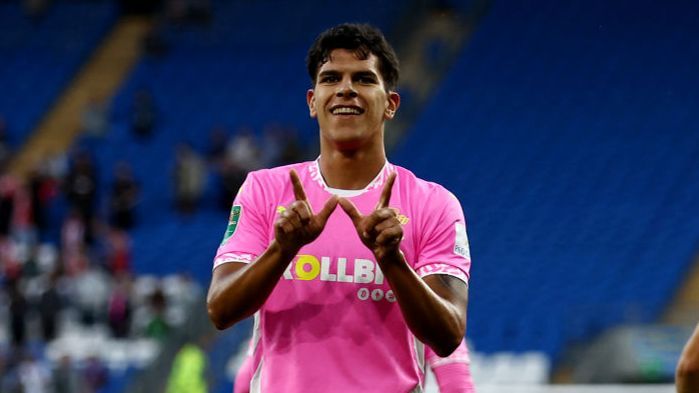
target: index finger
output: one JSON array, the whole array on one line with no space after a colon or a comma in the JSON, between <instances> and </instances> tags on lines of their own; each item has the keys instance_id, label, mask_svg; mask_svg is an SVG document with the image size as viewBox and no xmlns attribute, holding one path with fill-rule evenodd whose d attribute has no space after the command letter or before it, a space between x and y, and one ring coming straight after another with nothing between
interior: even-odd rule
<instances>
[{"instance_id":1,"label":"index finger","mask_svg":"<svg viewBox=\"0 0 699 393\"><path fill-rule=\"evenodd\" d=\"M396 172L392 172L389 176L387 181L382 191L379 201L376 206L376 210L387 207L390 201L392 190L392 188L396 178Z\"/></svg>"},{"instance_id":2,"label":"index finger","mask_svg":"<svg viewBox=\"0 0 699 393\"><path fill-rule=\"evenodd\" d=\"M296 171L292 169L289 173L290 177L293 187L294 193L296 200L302 201L306 201L307 199L305 192Z\"/></svg>"}]
</instances>

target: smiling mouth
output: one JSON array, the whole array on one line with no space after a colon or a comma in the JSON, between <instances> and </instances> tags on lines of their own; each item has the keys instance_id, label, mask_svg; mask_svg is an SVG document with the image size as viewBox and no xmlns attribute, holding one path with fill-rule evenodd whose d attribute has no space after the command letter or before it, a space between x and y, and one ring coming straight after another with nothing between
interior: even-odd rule
<instances>
[{"instance_id":1,"label":"smiling mouth","mask_svg":"<svg viewBox=\"0 0 699 393\"><path fill-rule=\"evenodd\" d=\"M364 113L364 109L354 106L336 106L332 108L331 109L331 113L334 115L360 115Z\"/></svg>"}]
</instances>

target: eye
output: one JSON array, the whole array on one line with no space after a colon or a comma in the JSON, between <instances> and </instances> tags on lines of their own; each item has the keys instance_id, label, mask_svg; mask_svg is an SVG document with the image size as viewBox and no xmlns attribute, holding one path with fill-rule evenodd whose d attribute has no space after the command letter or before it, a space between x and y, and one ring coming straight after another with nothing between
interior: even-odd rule
<instances>
[{"instance_id":1,"label":"eye","mask_svg":"<svg viewBox=\"0 0 699 393\"><path fill-rule=\"evenodd\" d=\"M366 84L374 84L376 83L376 79L372 76L368 75L361 75L363 76L359 76L357 80L359 83Z\"/></svg>"},{"instance_id":2,"label":"eye","mask_svg":"<svg viewBox=\"0 0 699 393\"><path fill-rule=\"evenodd\" d=\"M320 83L334 83L338 81L340 79L335 75L325 75L320 78Z\"/></svg>"}]
</instances>

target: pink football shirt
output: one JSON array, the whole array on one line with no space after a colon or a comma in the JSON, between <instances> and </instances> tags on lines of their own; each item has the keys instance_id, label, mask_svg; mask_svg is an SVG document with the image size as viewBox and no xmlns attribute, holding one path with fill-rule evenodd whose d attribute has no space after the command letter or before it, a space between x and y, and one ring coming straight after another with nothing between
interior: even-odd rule
<instances>
[{"instance_id":1,"label":"pink football shirt","mask_svg":"<svg viewBox=\"0 0 699 393\"><path fill-rule=\"evenodd\" d=\"M350 219L339 206L330 217L322 234L313 242L303 247L292 261L263 306L255 315L253 342L256 368L251 381L251 392L327 392L330 387L335 392L419 392L424 380L425 348L408 329L395 298L370 250L362 244ZM253 263L266 249L274 237L273 225L279 213L295 200L289 172L293 168L298 174L312 208L316 213L335 192L349 198L362 214L369 214L375 207L386 179L391 172L398 172L389 206L396 209L405 234L400 246L408 263L419 275L448 274L468 282L470 257L463 212L455 196L439 185L419 179L408 170L387 163L379 174L364 190L354 192L329 189L324 182L316 161L251 172L234 200L228 227L214 261L214 267L227 262Z\"/></svg>"}]
</instances>

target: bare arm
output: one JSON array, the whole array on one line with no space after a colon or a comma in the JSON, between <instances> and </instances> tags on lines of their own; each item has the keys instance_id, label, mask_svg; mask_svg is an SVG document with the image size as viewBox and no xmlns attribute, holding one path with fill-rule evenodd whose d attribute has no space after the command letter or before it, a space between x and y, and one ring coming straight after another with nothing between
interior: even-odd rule
<instances>
[{"instance_id":1,"label":"bare arm","mask_svg":"<svg viewBox=\"0 0 699 393\"><path fill-rule=\"evenodd\" d=\"M303 189L296 173L292 169L290 176L296 199L281 215L274 225L275 238L263 254L259 256L255 262L249 264L232 262L221 265L214 270L207 297L207 308L210 319L218 329L225 329L253 314L260 308L270 295L288 265L300 249L317 238L322 231L329 217L337 205L337 199L333 197L329 199L323 208L317 215L313 214Z\"/></svg>"},{"instance_id":2,"label":"bare arm","mask_svg":"<svg viewBox=\"0 0 699 393\"><path fill-rule=\"evenodd\" d=\"M413 334L421 341L430 346L437 355L444 357L452 353L458 346L464 337L466 326L467 286L462 280L448 275L436 274L428 276L422 279L411 269L401 253L398 257L387 258L379 262L382 270L394 293L404 318Z\"/></svg>"},{"instance_id":3,"label":"bare arm","mask_svg":"<svg viewBox=\"0 0 699 393\"><path fill-rule=\"evenodd\" d=\"M373 252L380 267L393 291L407 325L417 338L431 347L437 355L446 357L457 348L465 333L467 297L467 287L464 282L451 276L438 274L427 276L423 281L408 264L399 248L403 235L402 228L393 209L388 208L392 187L396 176L394 172L389 177L375 211L367 216L362 216L356 208L349 200L340 198L339 204L352 220L363 243Z\"/></svg>"},{"instance_id":4,"label":"bare arm","mask_svg":"<svg viewBox=\"0 0 699 393\"><path fill-rule=\"evenodd\" d=\"M676 373L676 387L678 393L693 393L699 391L699 325L697 325L693 334L690 338L685 346L678 363Z\"/></svg>"},{"instance_id":5,"label":"bare arm","mask_svg":"<svg viewBox=\"0 0 699 393\"><path fill-rule=\"evenodd\" d=\"M207 298L207 306L209 317L218 329L225 329L255 313L262 305L270 295L276 284L293 257L283 252L275 240L254 263L247 264L236 262L231 262L218 266L214 271Z\"/></svg>"}]
</instances>

